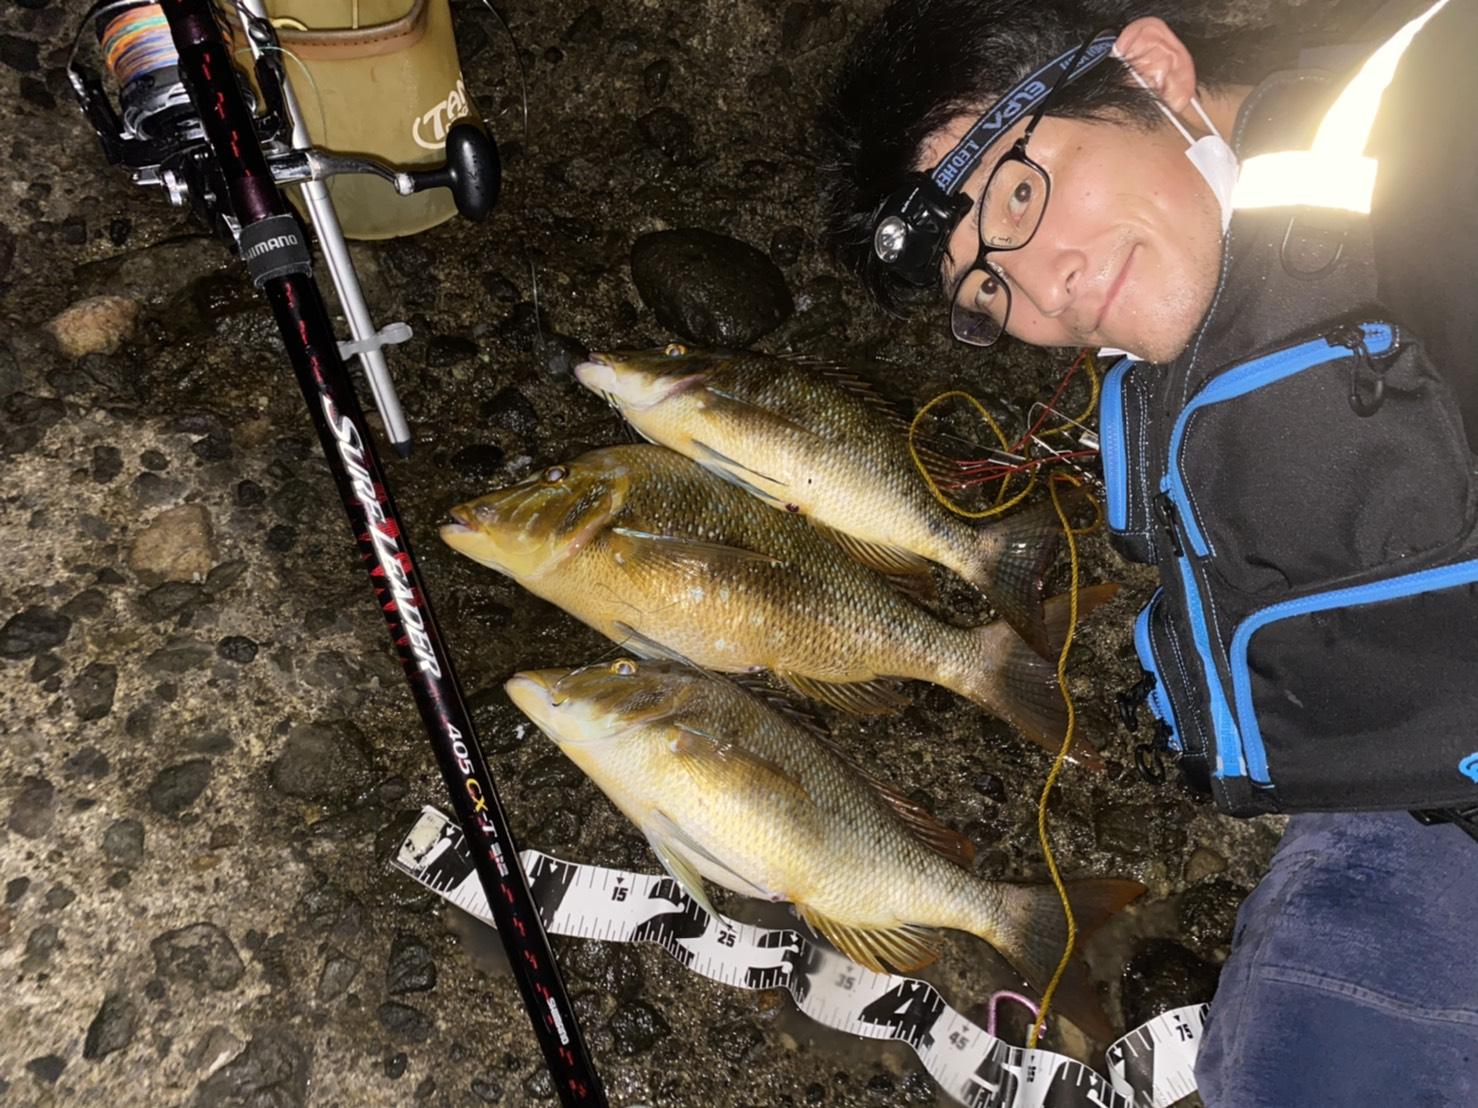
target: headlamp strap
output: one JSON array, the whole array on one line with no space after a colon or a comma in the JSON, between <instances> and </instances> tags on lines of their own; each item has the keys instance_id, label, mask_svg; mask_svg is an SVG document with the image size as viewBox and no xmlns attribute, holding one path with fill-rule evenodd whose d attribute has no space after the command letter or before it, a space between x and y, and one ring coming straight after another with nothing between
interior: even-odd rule
<instances>
[{"instance_id":1,"label":"headlamp strap","mask_svg":"<svg viewBox=\"0 0 1478 1108\"><path fill-rule=\"evenodd\" d=\"M1104 31L1085 46L1074 46L1027 76L984 113L950 152L943 157L929 175L937 187L947 195L954 194L975 168L988 147L1019 120L1039 106L1076 58L1080 59L1066 78L1069 84L1110 55L1118 31Z\"/></svg>"}]
</instances>

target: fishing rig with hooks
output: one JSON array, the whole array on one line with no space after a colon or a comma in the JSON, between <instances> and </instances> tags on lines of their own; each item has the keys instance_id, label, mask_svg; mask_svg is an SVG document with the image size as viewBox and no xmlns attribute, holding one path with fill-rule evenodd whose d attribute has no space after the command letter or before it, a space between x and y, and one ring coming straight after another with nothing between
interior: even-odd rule
<instances>
[{"instance_id":1,"label":"fishing rig with hooks","mask_svg":"<svg viewBox=\"0 0 1478 1108\"><path fill-rule=\"evenodd\" d=\"M430 741L555 1088L565 1105L605 1105L606 1097L587 1051L427 593L344 360L360 357L391 442L404 455L410 439L385 367L382 347L409 335L403 324L377 330L370 320L325 181L335 174L371 174L390 182L401 197L434 188L450 189L459 213L475 222L487 218L499 194L500 170L495 141L479 123L459 120L447 131L444 165L411 173L367 156L341 154L312 146L263 0L101 0L82 18L67 74L108 161L128 169L137 184L162 188L171 202L195 210L238 255L271 308L349 519L350 525ZM338 342L314 272L307 232L280 189L297 186L352 334L349 342ZM82 41L91 28L116 95L116 106L100 75L83 60ZM233 40L250 48L252 82L237 66Z\"/></svg>"}]
</instances>

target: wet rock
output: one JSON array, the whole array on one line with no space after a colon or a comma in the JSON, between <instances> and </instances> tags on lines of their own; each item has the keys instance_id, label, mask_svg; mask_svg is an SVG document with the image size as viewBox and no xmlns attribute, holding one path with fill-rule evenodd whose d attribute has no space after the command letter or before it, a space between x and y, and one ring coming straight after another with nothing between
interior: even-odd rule
<instances>
[{"instance_id":1,"label":"wet rock","mask_svg":"<svg viewBox=\"0 0 1478 1108\"><path fill-rule=\"evenodd\" d=\"M156 619L167 619L199 602L204 595L202 586L191 581L170 581L151 590L144 595L142 603L149 615Z\"/></svg>"},{"instance_id":2,"label":"wet rock","mask_svg":"<svg viewBox=\"0 0 1478 1108\"><path fill-rule=\"evenodd\" d=\"M123 464L121 452L116 447L104 445L94 446L92 457L91 474L93 480L99 484L106 484L112 481L121 473Z\"/></svg>"},{"instance_id":3,"label":"wet rock","mask_svg":"<svg viewBox=\"0 0 1478 1108\"><path fill-rule=\"evenodd\" d=\"M249 479L244 479L238 483L236 490L236 501L239 506L246 507L254 507L263 503L266 499L266 493L260 484Z\"/></svg>"},{"instance_id":4,"label":"wet rock","mask_svg":"<svg viewBox=\"0 0 1478 1108\"><path fill-rule=\"evenodd\" d=\"M1124 805L1116 805L1101 809L1096 813L1094 830L1097 845L1100 849L1123 856L1136 858L1149 856L1155 849L1151 814L1140 807Z\"/></svg>"},{"instance_id":5,"label":"wet rock","mask_svg":"<svg viewBox=\"0 0 1478 1108\"><path fill-rule=\"evenodd\" d=\"M137 1029L138 1009L124 994L114 992L105 998L98 1012L89 1026L84 1043L83 1058L95 1061L125 1048L131 1043Z\"/></svg>"},{"instance_id":6,"label":"wet rock","mask_svg":"<svg viewBox=\"0 0 1478 1108\"><path fill-rule=\"evenodd\" d=\"M433 1076L429 1075L418 1083L413 1093L414 1100L418 1102L428 1100L434 1093L436 1089L436 1083Z\"/></svg>"},{"instance_id":7,"label":"wet rock","mask_svg":"<svg viewBox=\"0 0 1478 1108\"><path fill-rule=\"evenodd\" d=\"M264 545L270 550L277 553L287 553L296 545L297 533L295 528L286 524L278 524L269 529Z\"/></svg>"},{"instance_id":8,"label":"wet rock","mask_svg":"<svg viewBox=\"0 0 1478 1108\"><path fill-rule=\"evenodd\" d=\"M477 343L461 336L451 335L439 335L434 337L427 343L426 362L429 366L440 368L456 365L475 357L479 350Z\"/></svg>"},{"instance_id":9,"label":"wet rock","mask_svg":"<svg viewBox=\"0 0 1478 1108\"><path fill-rule=\"evenodd\" d=\"M141 306L135 301L125 297L106 295L89 298L73 304L46 324L46 330L50 333L65 356L77 359L89 354L113 354L131 337L138 323Z\"/></svg>"},{"instance_id":10,"label":"wet rock","mask_svg":"<svg viewBox=\"0 0 1478 1108\"><path fill-rule=\"evenodd\" d=\"M79 778L100 779L106 776L111 768L108 758L96 746L87 746L79 749L69 756L63 763L64 774L68 779Z\"/></svg>"},{"instance_id":11,"label":"wet rock","mask_svg":"<svg viewBox=\"0 0 1478 1108\"><path fill-rule=\"evenodd\" d=\"M470 1087L471 1092L482 1102L491 1104L501 1102L503 1095L503 1086L496 1080L490 1077L482 1077L472 1080Z\"/></svg>"},{"instance_id":12,"label":"wet rock","mask_svg":"<svg viewBox=\"0 0 1478 1108\"><path fill-rule=\"evenodd\" d=\"M31 1059L26 1064L26 1069L38 1080L48 1085L55 1084L66 1067L66 1061L55 1054L50 1054Z\"/></svg>"},{"instance_id":13,"label":"wet rock","mask_svg":"<svg viewBox=\"0 0 1478 1108\"><path fill-rule=\"evenodd\" d=\"M331 1003L346 992L358 974L361 964L350 956L332 950L326 958L319 977L316 991L317 999L323 1003Z\"/></svg>"},{"instance_id":14,"label":"wet rock","mask_svg":"<svg viewBox=\"0 0 1478 1108\"><path fill-rule=\"evenodd\" d=\"M145 829L140 821L130 818L114 821L104 833L103 842L104 855L112 862L123 867L135 868L142 862L144 855Z\"/></svg>"},{"instance_id":15,"label":"wet rock","mask_svg":"<svg viewBox=\"0 0 1478 1108\"><path fill-rule=\"evenodd\" d=\"M482 278L483 287L493 299L506 303L516 302L519 298L519 291L512 281L503 274L493 271L484 274Z\"/></svg>"},{"instance_id":16,"label":"wet rock","mask_svg":"<svg viewBox=\"0 0 1478 1108\"><path fill-rule=\"evenodd\" d=\"M76 595L60 608L60 614L72 620L79 620L96 618L106 610L107 602L103 594L94 589L86 589Z\"/></svg>"},{"instance_id":17,"label":"wet rock","mask_svg":"<svg viewBox=\"0 0 1478 1108\"><path fill-rule=\"evenodd\" d=\"M636 125L638 134L646 145L660 151L674 162L685 163L694 160L694 128L687 116L669 107L658 107L637 118Z\"/></svg>"},{"instance_id":18,"label":"wet rock","mask_svg":"<svg viewBox=\"0 0 1478 1108\"><path fill-rule=\"evenodd\" d=\"M1197 846L1185 864L1183 877L1186 884L1191 885L1208 876L1212 876L1225 870L1227 864L1225 858L1215 851L1203 846Z\"/></svg>"},{"instance_id":19,"label":"wet rock","mask_svg":"<svg viewBox=\"0 0 1478 1108\"><path fill-rule=\"evenodd\" d=\"M809 239L802 228L792 225L788 225L777 230L772 236L770 244L770 256L778 265L787 266L795 264L809 245Z\"/></svg>"},{"instance_id":20,"label":"wet rock","mask_svg":"<svg viewBox=\"0 0 1478 1108\"><path fill-rule=\"evenodd\" d=\"M579 768L568 758L560 754L555 754L540 758L527 768L520 777L520 785L523 790L528 791L549 787L564 788L573 788L579 785L583 777Z\"/></svg>"},{"instance_id":21,"label":"wet rock","mask_svg":"<svg viewBox=\"0 0 1478 1108\"><path fill-rule=\"evenodd\" d=\"M504 458L503 450L494 444L472 444L459 449L450 459L451 464L463 477L474 481L485 480L494 476L499 472Z\"/></svg>"},{"instance_id":22,"label":"wet rock","mask_svg":"<svg viewBox=\"0 0 1478 1108\"><path fill-rule=\"evenodd\" d=\"M159 814L171 817L179 816L194 803L205 789L212 775L212 764L206 759L201 758L185 761L165 768L157 774L148 788L147 797L151 808Z\"/></svg>"},{"instance_id":23,"label":"wet rock","mask_svg":"<svg viewBox=\"0 0 1478 1108\"><path fill-rule=\"evenodd\" d=\"M481 416L493 426L524 436L531 435L538 427L540 422L538 412L525 396L515 387L509 384L481 405Z\"/></svg>"},{"instance_id":24,"label":"wet rock","mask_svg":"<svg viewBox=\"0 0 1478 1108\"><path fill-rule=\"evenodd\" d=\"M258 653L258 644L249 637L238 635L224 637L217 643L216 652L218 656L228 661L243 665L251 663Z\"/></svg>"},{"instance_id":25,"label":"wet rock","mask_svg":"<svg viewBox=\"0 0 1478 1108\"><path fill-rule=\"evenodd\" d=\"M653 232L638 239L632 249L632 276L644 302L652 309L663 326L694 342L711 346L746 347L790 317L795 307L781 272L761 251L737 240L700 229Z\"/></svg>"},{"instance_id":26,"label":"wet rock","mask_svg":"<svg viewBox=\"0 0 1478 1108\"><path fill-rule=\"evenodd\" d=\"M13 800L7 822L8 828L27 839L40 839L50 831L55 817L56 801L56 791L53 785L43 777L32 776L25 779Z\"/></svg>"},{"instance_id":27,"label":"wet rock","mask_svg":"<svg viewBox=\"0 0 1478 1108\"><path fill-rule=\"evenodd\" d=\"M0 629L0 657L13 658L31 657L65 642L71 630L71 620L45 606L31 606L12 616Z\"/></svg>"},{"instance_id":28,"label":"wet rock","mask_svg":"<svg viewBox=\"0 0 1478 1108\"><path fill-rule=\"evenodd\" d=\"M208 573L204 585L204 592L208 595L217 595L228 589L238 581L247 569L247 562L240 558L218 564Z\"/></svg>"},{"instance_id":29,"label":"wet rock","mask_svg":"<svg viewBox=\"0 0 1478 1108\"><path fill-rule=\"evenodd\" d=\"M1181 934L1191 948L1205 955L1230 944L1239 908L1247 893L1246 889L1225 878L1213 878L1194 885L1181 895L1178 912Z\"/></svg>"},{"instance_id":30,"label":"wet rock","mask_svg":"<svg viewBox=\"0 0 1478 1108\"><path fill-rule=\"evenodd\" d=\"M152 675L169 674L181 674L198 667L209 659L212 650L205 644L193 639L171 640L171 642L147 655L144 661L144 670Z\"/></svg>"},{"instance_id":31,"label":"wet rock","mask_svg":"<svg viewBox=\"0 0 1478 1108\"><path fill-rule=\"evenodd\" d=\"M1141 945L1125 967L1121 982L1121 997L1125 1026L1135 1027L1168 1009L1211 1000L1219 975L1219 969L1201 959L1179 943L1164 939L1153 939Z\"/></svg>"},{"instance_id":32,"label":"wet rock","mask_svg":"<svg viewBox=\"0 0 1478 1108\"><path fill-rule=\"evenodd\" d=\"M405 933L395 935L386 969L387 990L392 996L431 990L435 986L437 979L437 969L430 950L415 936Z\"/></svg>"},{"instance_id":33,"label":"wet rock","mask_svg":"<svg viewBox=\"0 0 1478 1108\"><path fill-rule=\"evenodd\" d=\"M370 754L362 732L353 724L345 720L304 722L293 729L271 771L271 779L275 788L286 795L305 800L320 802L349 801L372 785Z\"/></svg>"},{"instance_id":34,"label":"wet rock","mask_svg":"<svg viewBox=\"0 0 1478 1108\"><path fill-rule=\"evenodd\" d=\"M161 978L194 986L202 983L216 991L229 990L239 983L245 972L245 966L230 938L217 925L202 921L160 935L151 942L157 972Z\"/></svg>"},{"instance_id":35,"label":"wet rock","mask_svg":"<svg viewBox=\"0 0 1478 1108\"><path fill-rule=\"evenodd\" d=\"M80 720L89 721L104 718L110 713L114 702L117 679L117 669L112 665L100 662L92 662L83 669L74 680L70 692L74 708Z\"/></svg>"},{"instance_id":36,"label":"wet rock","mask_svg":"<svg viewBox=\"0 0 1478 1108\"><path fill-rule=\"evenodd\" d=\"M187 581L204 578L218 559L209 512L202 504L186 504L160 513L133 543L128 560L131 568L148 582Z\"/></svg>"},{"instance_id":37,"label":"wet rock","mask_svg":"<svg viewBox=\"0 0 1478 1108\"><path fill-rule=\"evenodd\" d=\"M221 1065L240 1051L243 1045L240 1039L223 1026L216 1025L206 1030L187 1057L187 1061L193 1070L208 1075L216 1071Z\"/></svg>"},{"instance_id":38,"label":"wet rock","mask_svg":"<svg viewBox=\"0 0 1478 1108\"><path fill-rule=\"evenodd\" d=\"M549 333L541 342L539 352L544 361L545 368L555 377L570 377L575 366L588 358L589 352L587 347L574 338L558 333Z\"/></svg>"},{"instance_id":39,"label":"wet rock","mask_svg":"<svg viewBox=\"0 0 1478 1108\"><path fill-rule=\"evenodd\" d=\"M625 1058L645 1052L671 1033L671 1028L657 1010L641 1000L633 1000L623 1004L609 1021L609 1027L617 1053Z\"/></svg>"},{"instance_id":40,"label":"wet rock","mask_svg":"<svg viewBox=\"0 0 1478 1108\"><path fill-rule=\"evenodd\" d=\"M782 48L789 54L800 54L843 41L847 34L847 21L845 9L841 4L824 0L813 0L813 2L792 3L786 8L782 18L781 33Z\"/></svg>"},{"instance_id":41,"label":"wet rock","mask_svg":"<svg viewBox=\"0 0 1478 1108\"><path fill-rule=\"evenodd\" d=\"M665 93L669 87L672 71L672 63L664 58L652 62L644 69L642 79L643 91L648 98L653 100L660 99Z\"/></svg>"},{"instance_id":42,"label":"wet rock","mask_svg":"<svg viewBox=\"0 0 1478 1108\"><path fill-rule=\"evenodd\" d=\"M386 1076L391 1079L397 1079L404 1074L408 1063L408 1057L403 1051L386 1057L383 1062L383 1070Z\"/></svg>"},{"instance_id":43,"label":"wet rock","mask_svg":"<svg viewBox=\"0 0 1478 1108\"><path fill-rule=\"evenodd\" d=\"M200 1084L193 1103L198 1108L301 1108L306 1104L311 1065L308 1054L300 1043L284 1031L270 1029L256 1033L243 1052Z\"/></svg>"},{"instance_id":44,"label":"wet rock","mask_svg":"<svg viewBox=\"0 0 1478 1108\"><path fill-rule=\"evenodd\" d=\"M388 1034L397 1041L417 1043L426 1041L430 1036L433 1025L431 1018L419 1010L408 1005L392 1001L380 1005L376 1010L376 1018Z\"/></svg>"},{"instance_id":45,"label":"wet rock","mask_svg":"<svg viewBox=\"0 0 1478 1108\"><path fill-rule=\"evenodd\" d=\"M63 668L63 664L59 656L49 651L36 656L33 662L29 675L31 682L44 682Z\"/></svg>"}]
</instances>

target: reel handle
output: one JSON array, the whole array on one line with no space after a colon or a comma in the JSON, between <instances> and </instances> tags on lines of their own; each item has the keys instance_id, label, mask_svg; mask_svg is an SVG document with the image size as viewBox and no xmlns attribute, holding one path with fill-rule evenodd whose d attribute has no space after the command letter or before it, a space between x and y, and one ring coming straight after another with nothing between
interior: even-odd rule
<instances>
[{"instance_id":1,"label":"reel handle","mask_svg":"<svg viewBox=\"0 0 1478 1108\"><path fill-rule=\"evenodd\" d=\"M413 193L442 186L450 190L459 213L473 222L484 221L495 206L501 187L501 163L496 144L491 135L474 123L459 121L450 127L446 141L446 164L440 168L409 173Z\"/></svg>"}]
</instances>

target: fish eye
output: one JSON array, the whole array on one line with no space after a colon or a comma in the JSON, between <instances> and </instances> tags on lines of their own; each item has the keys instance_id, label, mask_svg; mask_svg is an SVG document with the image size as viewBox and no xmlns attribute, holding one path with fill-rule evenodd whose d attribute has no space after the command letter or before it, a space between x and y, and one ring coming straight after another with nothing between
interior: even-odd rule
<instances>
[{"instance_id":1,"label":"fish eye","mask_svg":"<svg viewBox=\"0 0 1478 1108\"><path fill-rule=\"evenodd\" d=\"M629 659L622 659L613 663L611 667L611 673L622 676L630 676L635 674L638 668L636 662Z\"/></svg>"},{"instance_id":2,"label":"fish eye","mask_svg":"<svg viewBox=\"0 0 1478 1108\"><path fill-rule=\"evenodd\" d=\"M568 471L566 467L559 465L549 466L543 473L542 476L543 481L548 484L557 484L565 479L568 475Z\"/></svg>"},{"instance_id":3,"label":"fish eye","mask_svg":"<svg viewBox=\"0 0 1478 1108\"><path fill-rule=\"evenodd\" d=\"M664 355L671 357L677 357L685 355L688 351L686 345L679 343L670 343L663 348Z\"/></svg>"}]
</instances>

